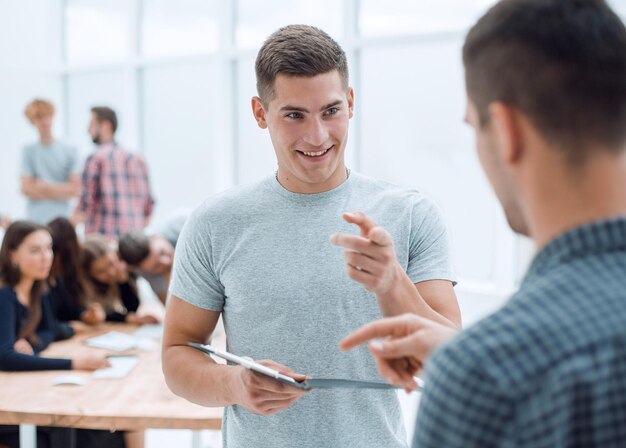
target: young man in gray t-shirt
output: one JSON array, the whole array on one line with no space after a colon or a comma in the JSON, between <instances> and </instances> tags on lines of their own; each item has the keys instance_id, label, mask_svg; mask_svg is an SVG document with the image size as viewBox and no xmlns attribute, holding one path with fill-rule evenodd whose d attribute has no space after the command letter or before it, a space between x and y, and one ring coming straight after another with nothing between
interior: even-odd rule
<instances>
[{"instance_id":1,"label":"young man in gray t-shirt","mask_svg":"<svg viewBox=\"0 0 626 448\"><path fill-rule=\"evenodd\" d=\"M78 171L78 155L75 148L54 139L52 132L52 121L54 114L54 105L46 100L36 99L27 105L25 115L33 126L37 129L39 136L39 141L25 147L23 151L21 175L21 191L28 198L27 209L27 219L44 224L57 217L69 217L71 212L70 207L70 200L78 196L80 189L80 183Z\"/></svg>"},{"instance_id":2,"label":"young man in gray t-shirt","mask_svg":"<svg viewBox=\"0 0 626 448\"><path fill-rule=\"evenodd\" d=\"M255 184L237 187L209 198L187 221L177 244L163 343L163 365L167 383L174 392L203 406L226 406L223 433L224 447L358 447L399 448L407 444L397 397L393 390L317 390L307 393L237 366L219 365L186 344L190 341L205 343L222 315L229 352L249 356L300 381L305 376L377 380L376 366L365 349L341 354L336 345L347 332L376 317L392 316L408 312L417 313L455 328L461 323L449 263L446 230L437 208L424 195L348 171L344 162L349 120L353 115L354 91L349 87L346 57L340 46L323 31L309 26L289 26L274 33L263 45L256 60L258 96L252 99L253 114L259 126L269 131L278 161L278 172ZM333 244L344 244L355 223L361 230L356 249L343 253L328 240L334 232Z\"/></svg>"}]
</instances>

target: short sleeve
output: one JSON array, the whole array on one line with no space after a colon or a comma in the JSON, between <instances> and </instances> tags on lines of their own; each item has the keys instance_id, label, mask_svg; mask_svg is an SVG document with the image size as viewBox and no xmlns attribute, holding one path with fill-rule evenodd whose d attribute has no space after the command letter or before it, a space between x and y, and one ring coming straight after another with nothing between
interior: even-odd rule
<instances>
[{"instance_id":1,"label":"short sleeve","mask_svg":"<svg viewBox=\"0 0 626 448\"><path fill-rule=\"evenodd\" d=\"M203 209L199 209L191 215L184 226L176 246L175 257L170 289L172 294L195 306L212 311L222 311L224 304L224 288L217 277L213 264L212 244L210 230L208 224L209 220L202 214Z\"/></svg>"},{"instance_id":2,"label":"short sleeve","mask_svg":"<svg viewBox=\"0 0 626 448\"><path fill-rule=\"evenodd\" d=\"M407 274L413 283L431 280L449 280L456 284L451 265L449 235L441 212L434 202L427 198L422 196L413 207L411 219L411 236Z\"/></svg>"},{"instance_id":3,"label":"short sleeve","mask_svg":"<svg viewBox=\"0 0 626 448\"><path fill-rule=\"evenodd\" d=\"M36 177L36 174L32 158L32 150L28 146L23 149L22 156L21 175L25 176L29 176Z\"/></svg>"}]
</instances>

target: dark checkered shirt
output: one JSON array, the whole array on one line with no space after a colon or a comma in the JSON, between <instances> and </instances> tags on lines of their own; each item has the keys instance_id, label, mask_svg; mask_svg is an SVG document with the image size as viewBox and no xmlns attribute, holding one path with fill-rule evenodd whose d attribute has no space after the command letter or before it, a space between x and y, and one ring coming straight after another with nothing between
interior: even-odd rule
<instances>
[{"instance_id":1,"label":"dark checkered shirt","mask_svg":"<svg viewBox=\"0 0 626 448\"><path fill-rule=\"evenodd\" d=\"M121 234L126 232L143 230L152 211L154 201L151 195L146 163L140 155L131 153L113 144L103 144L86 161L82 177L82 190L77 209L86 214L85 234L99 233L108 237L116 238Z\"/></svg>"},{"instance_id":2,"label":"dark checkered shirt","mask_svg":"<svg viewBox=\"0 0 626 448\"><path fill-rule=\"evenodd\" d=\"M426 368L426 384L418 414L413 446L421 448L522 447L542 448L579 447L626 448L626 219L616 219L586 225L568 232L552 241L535 257L518 293L499 311L462 333L448 345L435 353Z\"/></svg>"}]
</instances>

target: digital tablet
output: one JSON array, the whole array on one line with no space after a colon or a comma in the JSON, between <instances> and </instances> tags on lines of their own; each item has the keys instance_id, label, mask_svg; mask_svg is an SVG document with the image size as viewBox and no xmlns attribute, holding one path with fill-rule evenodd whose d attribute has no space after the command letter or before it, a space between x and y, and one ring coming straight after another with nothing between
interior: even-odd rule
<instances>
[{"instance_id":1,"label":"digital tablet","mask_svg":"<svg viewBox=\"0 0 626 448\"><path fill-rule=\"evenodd\" d=\"M334 388L367 389L400 389L398 387L386 382L378 381L367 381L346 379L324 378L310 378L303 382L299 382L292 378L266 366L260 364L248 357L241 357L216 348L210 345L204 345L197 343L189 342L188 345L201 351L208 355L213 355L263 375L273 378L278 381L304 390L308 390L320 388L329 389Z\"/></svg>"}]
</instances>

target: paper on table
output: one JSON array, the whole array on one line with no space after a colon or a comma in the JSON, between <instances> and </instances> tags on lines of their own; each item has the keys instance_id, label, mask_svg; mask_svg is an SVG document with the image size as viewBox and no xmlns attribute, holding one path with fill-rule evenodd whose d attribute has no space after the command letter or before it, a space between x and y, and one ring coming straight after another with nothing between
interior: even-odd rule
<instances>
[{"instance_id":1,"label":"paper on table","mask_svg":"<svg viewBox=\"0 0 626 448\"><path fill-rule=\"evenodd\" d=\"M122 378L128 375L131 370L135 367L138 362L137 356L114 356L112 357L108 357L111 367L94 371L92 375L93 379L113 379Z\"/></svg>"},{"instance_id":2,"label":"paper on table","mask_svg":"<svg viewBox=\"0 0 626 448\"><path fill-rule=\"evenodd\" d=\"M138 340L133 336L115 331L112 331L105 334L91 338L85 341L85 344L92 347L100 348L117 351L123 351L135 348Z\"/></svg>"},{"instance_id":3,"label":"paper on table","mask_svg":"<svg viewBox=\"0 0 626 448\"><path fill-rule=\"evenodd\" d=\"M148 351L154 350L158 347L156 343L152 338L139 337L115 331L112 331L105 334L85 340L85 344L91 347L100 348L115 351L124 351L132 349L138 349Z\"/></svg>"},{"instance_id":4,"label":"paper on table","mask_svg":"<svg viewBox=\"0 0 626 448\"><path fill-rule=\"evenodd\" d=\"M142 326L132 334L136 337L145 338L157 339L161 338L163 332L163 328L162 324L148 324Z\"/></svg>"}]
</instances>

